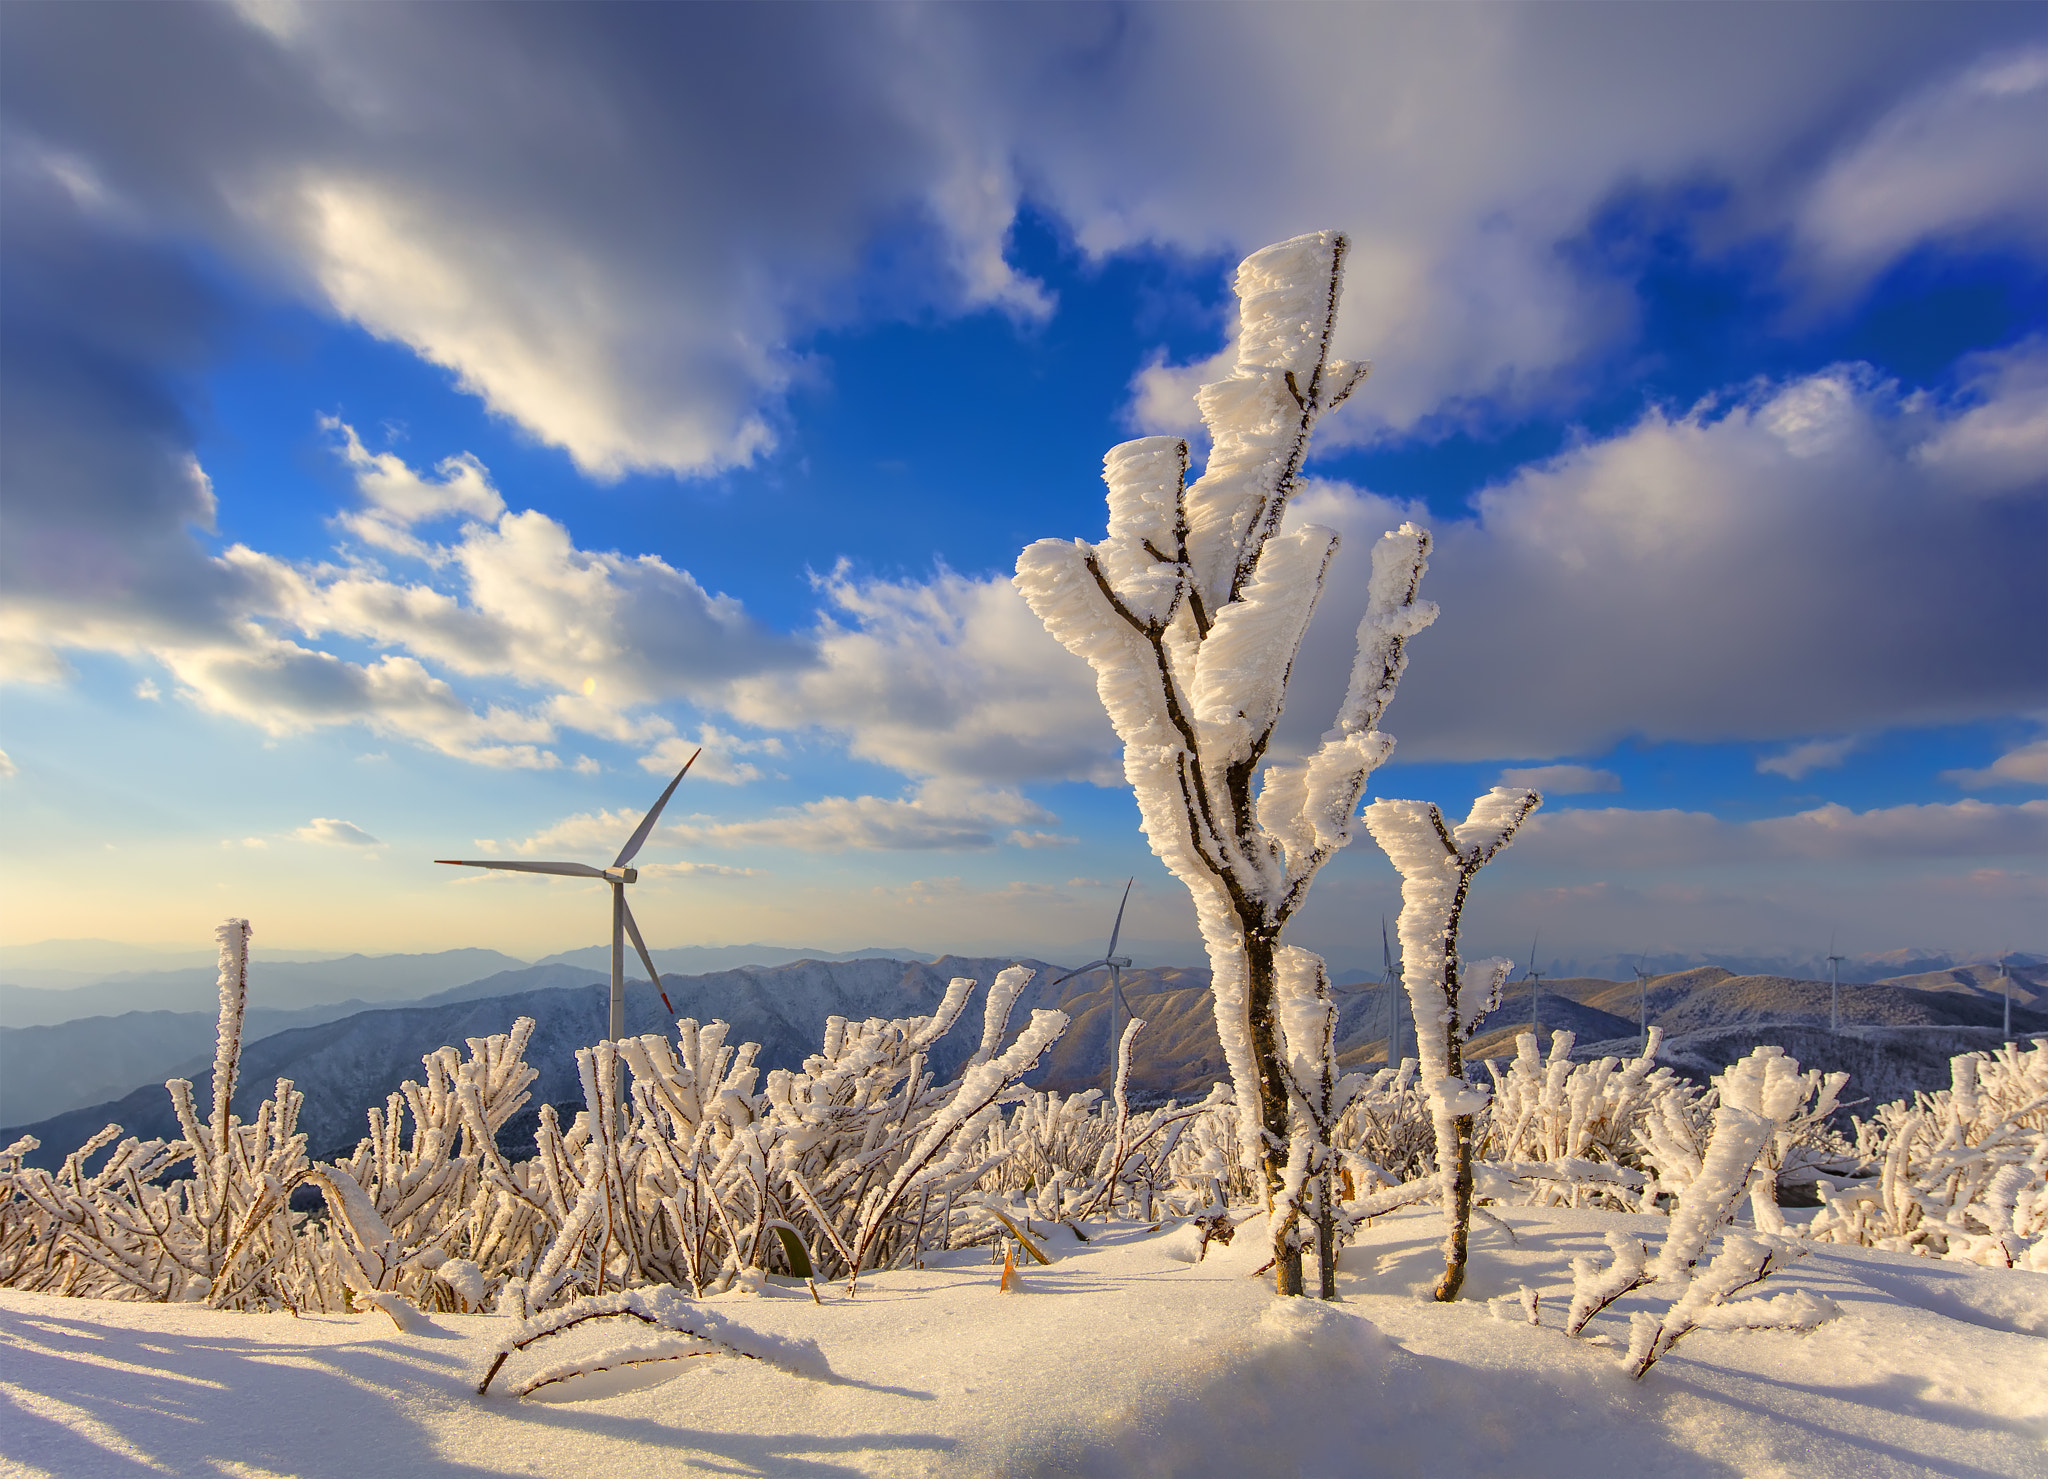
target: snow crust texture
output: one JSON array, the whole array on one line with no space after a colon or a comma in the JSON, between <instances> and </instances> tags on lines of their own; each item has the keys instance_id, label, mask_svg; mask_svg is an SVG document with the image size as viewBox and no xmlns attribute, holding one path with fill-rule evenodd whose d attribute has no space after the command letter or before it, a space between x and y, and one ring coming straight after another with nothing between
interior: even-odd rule
<instances>
[{"instance_id":1,"label":"snow crust texture","mask_svg":"<svg viewBox=\"0 0 2048 1479\"><path fill-rule=\"evenodd\" d=\"M829 1372L810 1376L727 1353L596 1371L600 1356L665 1339L639 1322L580 1325L507 1365L498 1382L528 1383L559 1362L594 1368L519 1398L474 1395L478 1375L515 1325L499 1317L435 1313L403 1334L379 1311L304 1319L0 1292L0 1386L11 1407L0 1433L0 1470L29 1479L89 1479L130 1474L361 1476L591 1475L1158 1476L1225 1479L1274 1474L1334 1479L1363 1472L1579 1475L1589 1472L1892 1479L1929 1474L2038 1475L2048 1416L2048 1342L2014 1328L2025 1319L2048 1323L2048 1277L1853 1248L1822 1249L1779 1277L1788 1292L1835 1303L1842 1315L1810 1331L1697 1329L1636 1384L1616 1370L1637 1297L1626 1296L1574 1341L1555 1327L1569 1297L1572 1258L1605 1259L1609 1234L1654 1241L1665 1219L1567 1208L1506 1209L1516 1242L1484 1226L1475 1237L1467 1303L1426 1302L1438 1265L1432 1213L1383 1215L1343 1253L1339 1304L1272 1300L1269 1283L1245 1277L1267 1254L1256 1223L1194 1265L1170 1256L1171 1230L1090 1226L1090 1244L1041 1227L1055 1262L1032 1269L1025 1293L1000 1296L984 1251L872 1277L856 1300L776 1282L709 1302L735 1340L815 1340ZM1544 1325L1528 1325L1519 1290L1536 1292ZM1976 1315L1973 1301L2003 1298L2010 1317Z\"/></svg>"}]
</instances>

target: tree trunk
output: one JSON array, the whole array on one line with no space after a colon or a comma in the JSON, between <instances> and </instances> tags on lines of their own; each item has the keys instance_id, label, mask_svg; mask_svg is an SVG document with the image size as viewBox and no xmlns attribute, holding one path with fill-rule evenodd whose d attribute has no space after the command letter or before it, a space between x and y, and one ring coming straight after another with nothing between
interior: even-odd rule
<instances>
[{"instance_id":1,"label":"tree trunk","mask_svg":"<svg viewBox=\"0 0 2048 1479\"><path fill-rule=\"evenodd\" d=\"M1337 1255L1335 1217L1335 1192L1330 1171L1326 1168L1319 1176L1318 1211L1316 1222L1319 1269L1319 1296L1327 1302L1337 1299L1336 1278Z\"/></svg>"},{"instance_id":2,"label":"tree trunk","mask_svg":"<svg viewBox=\"0 0 2048 1479\"><path fill-rule=\"evenodd\" d=\"M1257 1075L1261 1118L1260 1161L1265 1178L1271 1228L1277 1293L1294 1297L1303 1294L1303 1259L1294 1235L1295 1216L1280 1217L1279 1204L1284 1185L1287 1148L1291 1137L1291 1117L1281 1056L1280 1035L1275 1008L1275 934L1269 930L1247 930L1245 936L1250 1032Z\"/></svg>"},{"instance_id":3,"label":"tree trunk","mask_svg":"<svg viewBox=\"0 0 2048 1479\"><path fill-rule=\"evenodd\" d=\"M1450 1190L1453 1218L1445 1249L1446 1263L1445 1270L1434 1291L1434 1299L1440 1302L1453 1302L1459 1297L1466 1272L1474 1180L1472 1153L1474 1117L1468 1115L1455 1118L1456 1136Z\"/></svg>"}]
</instances>

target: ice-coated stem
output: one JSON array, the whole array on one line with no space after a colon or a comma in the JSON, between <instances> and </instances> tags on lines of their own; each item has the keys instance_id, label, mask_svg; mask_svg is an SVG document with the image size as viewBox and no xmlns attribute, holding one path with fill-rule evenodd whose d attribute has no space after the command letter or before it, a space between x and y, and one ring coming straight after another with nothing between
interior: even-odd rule
<instances>
[{"instance_id":1,"label":"ice-coated stem","mask_svg":"<svg viewBox=\"0 0 2048 1479\"><path fill-rule=\"evenodd\" d=\"M1461 975L1459 941L1462 913L1474 874L1507 845L1542 800L1535 791L1496 787L1476 800L1465 822L1451 830L1434 804L1404 800L1381 800L1364 809L1366 825L1403 878L1403 907L1398 926L1402 944L1403 982L1412 1006L1422 1078L1430 1097L1446 1221L1445 1269L1433 1296L1444 1303L1457 1299L1465 1277L1473 1187L1473 1112L1485 1101L1465 1084L1462 1051L1469 1025L1460 1011Z\"/></svg>"}]
</instances>

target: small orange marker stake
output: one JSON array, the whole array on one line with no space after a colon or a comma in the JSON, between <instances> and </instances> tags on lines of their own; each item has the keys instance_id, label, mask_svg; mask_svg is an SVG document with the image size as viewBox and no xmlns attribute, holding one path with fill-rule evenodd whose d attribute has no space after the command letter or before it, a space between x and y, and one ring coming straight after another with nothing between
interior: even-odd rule
<instances>
[{"instance_id":1,"label":"small orange marker stake","mask_svg":"<svg viewBox=\"0 0 2048 1479\"><path fill-rule=\"evenodd\" d=\"M1003 1268L999 1286L999 1292L1010 1292L1016 1272L1014 1247L1006 1244Z\"/></svg>"}]
</instances>

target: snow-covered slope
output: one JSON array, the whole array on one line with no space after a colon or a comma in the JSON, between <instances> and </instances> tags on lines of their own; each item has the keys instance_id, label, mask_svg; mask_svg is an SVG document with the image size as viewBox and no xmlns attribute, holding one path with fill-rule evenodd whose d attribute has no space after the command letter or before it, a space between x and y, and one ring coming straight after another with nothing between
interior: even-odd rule
<instances>
[{"instance_id":1,"label":"snow-covered slope","mask_svg":"<svg viewBox=\"0 0 2048 1479\"><path fill-rule=\"evenodd\" d=\"M768 1335L816 1339L831 1373L815 1380L734 1356L674 1361L549 1387L552 1402L511 1396L522 1375L628 1335L586 1327L508 1364L487 1398L474 1390L508 1322L437 1314L402 1334L383 1313L296 1318L0 1293L0 1375L11 1409L0 1429L0 1468L28 1479L88 1479L129 1474L363 1476L616 1475L1057 1475L1333 1479L1364 1474L1795 1476L2039 1476L2048 1455L2048 1276L1823 1247L1771 1283L1833 1299L1842 1314L1811 1333L1698 1331L1636 1384L1614 1364L1632 1295L1571 1341L1557 1327L1572 1255L1599 1253L1606 1228L1661 1234L1663 1218L1504 1208L1515 1241L1482 1224L1462 1304L1428 1303L1440 1225L1432 1212L1382 1217L1341 1257L1340 1304L1274 1300L1269 1280L1247 1277L1264 1252L1256 1221L1195 1265L1183 1231L1120 1226L1083 1247L1062 1229L1046 1238L1056 1260L1004 1295L984 1250L941 1256L929 1267L870 1276L857 1299L778 1285L713 1301L723 1319ZM1517 1293L1525 1284L1540 1293L1541 1328L1527 1325Z\"/></svg>"}]
</instances>

